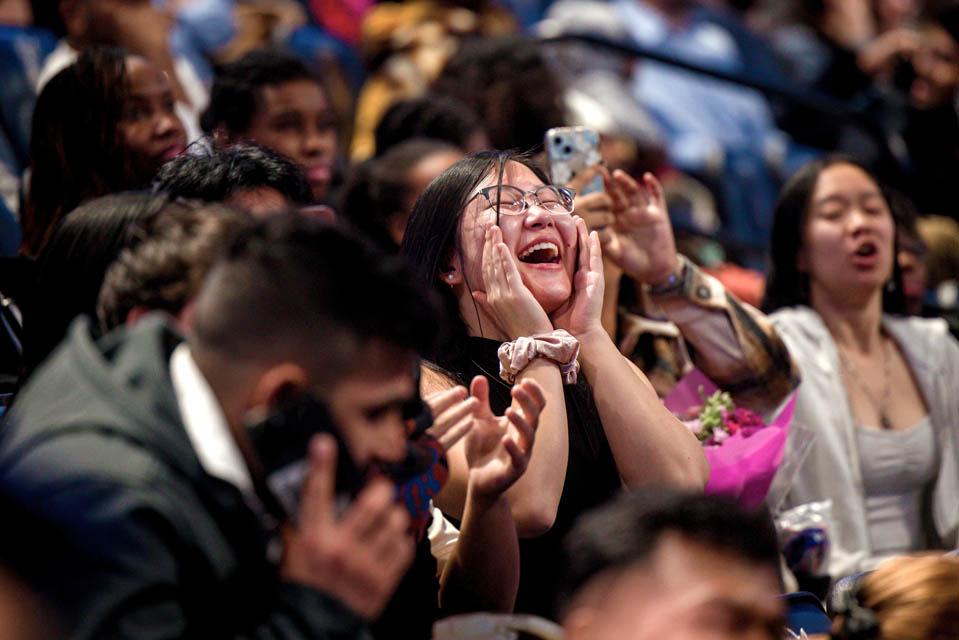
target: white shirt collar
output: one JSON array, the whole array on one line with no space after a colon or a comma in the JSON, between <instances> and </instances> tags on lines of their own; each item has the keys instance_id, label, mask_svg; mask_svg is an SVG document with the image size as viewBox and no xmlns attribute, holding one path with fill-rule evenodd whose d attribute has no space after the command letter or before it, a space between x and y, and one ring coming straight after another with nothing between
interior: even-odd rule
<instances>
[{"instance_id":1,"label":"white shirt collar","mask_svg":"<svg viewBox=\"0 0 959 640\"><path fill-rule=\"evenodd\" d=\"M170 359L170 373L183 424L193 447L206 472L235 486L246 496L255 495L251 476L221 408L212 390L197 366L186 343L182 343L174 349Z\"/></svg>"}]
</instances>

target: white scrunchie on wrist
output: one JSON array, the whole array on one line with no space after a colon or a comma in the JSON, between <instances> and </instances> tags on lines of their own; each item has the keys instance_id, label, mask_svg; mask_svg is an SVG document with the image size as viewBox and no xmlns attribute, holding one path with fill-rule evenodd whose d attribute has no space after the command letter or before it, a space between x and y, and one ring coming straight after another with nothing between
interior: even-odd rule
<instances>
[{"instance_id":1,"label":"white scrunchie on wrist","mask_svg":"<svg viewBox=\"0 0 959 640\"><path fill-rule=\"evenodd\" d=\"M538 334L528 337L521 337L511 342L505 342L500 345L497 353L500 363L500 377L510 384L514 383L516 378L534 359L542 357L555 362L560 368L564 384L576 384L579 368L578 360L579 346L578 340L565 330L555 330L547 333Z\"/></svg>"}]
</instances>

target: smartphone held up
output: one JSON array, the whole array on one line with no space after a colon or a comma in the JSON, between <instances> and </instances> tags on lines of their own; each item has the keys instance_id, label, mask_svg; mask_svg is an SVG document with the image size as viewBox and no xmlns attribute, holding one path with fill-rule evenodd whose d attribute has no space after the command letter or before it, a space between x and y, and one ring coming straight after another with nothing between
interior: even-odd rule
<instances>
[{"instance_id":1,"label":"smartphone held up","mask_svg":"<svg viewBox=\"0 0 959 640\"><path fill-rule=\"evenodd\" d=\"M595 130L580 126L550 128L545 134L544 145L547 155L551 179L554 184L565 185L583 171L603 162L599 149L599 135ZM603 191L603 177L597 174L590 182L577 191L582 195Z\"/></svg>"}]
</instances>

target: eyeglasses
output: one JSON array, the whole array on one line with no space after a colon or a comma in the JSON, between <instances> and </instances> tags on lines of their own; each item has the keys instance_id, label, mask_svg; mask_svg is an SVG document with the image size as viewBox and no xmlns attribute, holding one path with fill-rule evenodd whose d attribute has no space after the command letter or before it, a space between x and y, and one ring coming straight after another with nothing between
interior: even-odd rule
<instances>
[{"instance_id":1,"label":"eyeglasses","mask_svg":"<svg viewBox=\"0 0 959 640\"><path fill-rule=\"evenodd\" d=\"M466 204L480 196L484 197L489 208L495 209L498 214L509 216L520 215L527 211L530 203L526 196L531 196L534 203L538 206L554 216L568 216L573 212L575 191L569 188L550 185L544 185L529 191L525 191L515 186L503 184L490 186L479 190Z\"/></svg>"}]
</instances>

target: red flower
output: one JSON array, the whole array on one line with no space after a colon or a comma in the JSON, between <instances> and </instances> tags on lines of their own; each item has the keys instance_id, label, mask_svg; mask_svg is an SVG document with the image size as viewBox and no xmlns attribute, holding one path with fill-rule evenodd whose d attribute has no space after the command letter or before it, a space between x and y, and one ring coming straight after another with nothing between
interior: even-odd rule
<instances>
[{"instance_id":1,"label":"red flower","mask_svg":"<svg viewBox=\"0 0 959 640\"><path fill-rule=\"evenodd\" d=\"M757 430L763 428L765 425L760 415L753 411L745 408L736 408L733 412L724 411L723 416L724 425L727 431L731 434L735 434L741 430L744 430L744 435L748 436Z\"/></svg>"}]
</instances>

